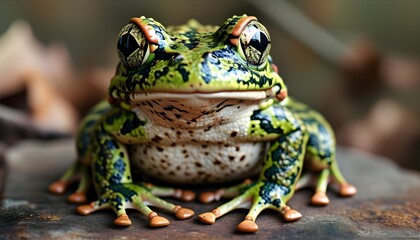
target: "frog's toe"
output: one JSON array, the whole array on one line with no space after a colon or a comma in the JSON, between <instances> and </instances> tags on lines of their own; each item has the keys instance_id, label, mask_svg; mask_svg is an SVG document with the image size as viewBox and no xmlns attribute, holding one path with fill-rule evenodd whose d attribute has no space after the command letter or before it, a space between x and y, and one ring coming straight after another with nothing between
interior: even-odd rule
<instances>
[{"instance_id":1,"label":"frog's toe","mask_svg":"<svg viewBox=\"0 0 420 240\"><path fill-rule=\"evenodd\" d=\"M68 184L67 182L62 180L58 180L50 184L48 188L51 193L58 194L62 194L66 192Z\"/></svg>"},{"instance_id":2,"label":"frog's toe","mask_svg":"<svg viewBox=\"0 0 420 240\"><path fill-rule=\"evenodd\" d=\"M94 201L89 204L83 205L78 206L76 210L79 214L85 216L90 214L98 210L104 209L106 208L110 208L110 204L108 203L101 204L100 201Z\"/></svg>"},{"instance_id":3,"label":"frog's toe","mask_svg":"<svg viewBox=\"0 0 420 240\"><path fill-rule=\"evenodd\" d=\"M286 206L283 211L283 216L285 220L291 222L289 221L294 221L299 220L302 216L302 214L296 210L289 208L291 207Z\"/></svg>"},{"instance_id":4,"label":"frog's toe","mask_svg":"<svg viewBox=\"0 0 420 240\"><path fill-rule=\"evenodd\" d=\"M164 227L170 225L170 221L165 218L157 215L157 213L153 212L151 212L148 217L149 217L149 223L151 227Z\"/></svg>"},{"instance_id":5,"label":"frog's toe","mask_svg":"<svg viewBox=\"0 0 420 240\"><path fill-rule=\"evenodd\" d=\"M327 196L324 192L317 192L312 196L311 201L311 203L316 206L325 206L329 204L329 198Z\"/></svg>"},{"instance_id":6,"label":"frog's toe","mask_svg":"<svg viewBox=\"0 0 420 240\"><path fill-rule=\"evenodd\" d=\"M220 191L216 191L214 192L204 192L200 194L199 201L202 203L210 203L214 201L217 201L221 199L221 193Z\"/></svg>"},{"instance_id":7,"label":"frog's toe","mask_svg":"<svg viewBox=\"0 0 420 240\"><path fill-rule=\"evenodd\" d=\"M198 216L198 220L203 223L210 224L214 224L216 219L216 215L212 212L207 212L203 213Z\"/></svg>"},{"instance_id":8,"label":"frog's toe","mask_svg":"<svg viewBox=\"0 0 420 240\"><path fill-rule=\"evenodd\" d=\"M195 192L194 192L190 190L179 190L179 194L176 197L181 200L187 202L192 201L194 200L196 196Z\"/></svg>"},{"instance_id":9,"label":"frog's toe","mask_svg":"<svg viewBox=\"0 0 420 240\"><path fill-rule=\"evenodd\" d=\"M343 197L348 197L352 196L356 194L357 190L353 185L346 183L347 184L342 184L340 187L340 195Z\"/></svg>"},{"instance_id":10,"label":"frog's toe","mask_svg":"<svg viewBox=\"0 0 420 240\"><path fill-rule=\"evenodd\" d=\"M252 220L250 219L246 219L239 224L238 224L236 229L241 232L248 233L253 233L258 231L259 229L258 225Z\"/></svg>"},{"instance_id":11,"label":"frog's toe","mask_svg":"<svg viewBox=\"0 0 420 240\"><path fill-rule=\"evenodd\" d=\"M183 208L179 206L176 206L174 210L175 214L177 218L182 220L190 218L195 214L193 210L187 208Z\"/></svg>"},{"instance_id":12,"label":"frog's toe","mask_svg":"<svg viewBox=\"0 0 420 240\"><path fill-rule=\"evenodd\" d=\"M96 210L94 206L92 205L94 204L91 204L87 205L82 205L77 207L77 211L80 215L84 215L84 216L88 215Z\"/></svg>"},{"instance_id":13,"label":"frog's toe","mask_svg":"<svg viewBox=\"0 0 420 240\"><path fill-rule=\"evenodd\" d=\"M117 217L114 221L114 224L118 226L121 226L126 227L131 226L132 223L127 214L121 214L121 215Z\"/></svg>"},{"instance_id":14,"label":"frog's toe","mask_svg":"<svg viewBox=\"0 0 420 240\"><path fill-rule=\"evenodd\" d=\"M86 194L81 192L76 192L72 194L66 199L71 203L74 203L78 204L87 202Z\"/></svg>"}]
</instances>

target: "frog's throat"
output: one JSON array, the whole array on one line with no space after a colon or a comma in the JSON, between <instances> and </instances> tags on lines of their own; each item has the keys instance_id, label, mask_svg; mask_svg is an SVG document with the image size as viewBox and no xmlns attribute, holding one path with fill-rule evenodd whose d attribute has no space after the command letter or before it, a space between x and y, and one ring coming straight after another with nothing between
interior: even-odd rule
<instances>
[{"instance_id":1,"label":"frog's throat","mask_svg":"<svg viewBox=\"0 0 420 240\"><path fill-rule=\"evenodd\" d=\"M266 99L275 95L273 88L257 91L236 91L214 92L207 93L201 92L184 93L180 92L151 92L133 93L131 96L131 100L134 102L142 102L150 100L163 99L233 99L249 101L255 101L262 100Z\"/></svg>"}]
</instances>

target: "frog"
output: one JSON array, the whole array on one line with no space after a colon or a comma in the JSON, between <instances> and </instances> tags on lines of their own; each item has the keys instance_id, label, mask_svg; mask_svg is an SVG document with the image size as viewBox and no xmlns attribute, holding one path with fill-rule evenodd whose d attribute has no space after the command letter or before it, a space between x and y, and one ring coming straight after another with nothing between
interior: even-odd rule
<instances>
[{"instance_id":1,"label":"frog","mask_svg":"<svg viewBox=\"0 0 420 240\"><path fill-rule=\"evenodd\" d=\"M116 215L114 225L129 227L132 223L125 210L134 208L147 217L151 227L164 227L170 224L169 220L151 209L155 207L172 213L180 220L188 219L196 215L193 210L171 203L163 198L171 197L189 202L197 197L194 191L182 189L175 186L224 184L221 188L200 193L199 200L204 203L228 199L225 203L212 210L198 215L198 220L209 225L214 224L217 219L238 208L250 209L243 221L238 224L236 229L241 232L252 233L259 230L256 220L263 210L272 209L281 214L286 221L295 221L302 217L301 213L287 205L297 189L314 184L314 193L309 201L314 205L325 206L330 202L326 192L331 179L337 184L339 195L346 197L354 195L357 189L345 180L336 162L336 141L332 128L321 114L290 96L286 87L270 54L271 38L267 29L255 16L233 15L220 26L204 25L192 19L184 25L165 27L153 18L135 17L121 30L117 40L117 52L119 59L115 74L110 81L107 98L96 105L82 121L76 139L77 159L61 178L48 186L52 193L62 194L68 191L71 184L78 181L77 189L67 197L70 202L83 204L77 207L78 214L87 215L102 209L112 209ZM86 194L92 182L99 199L87 204ZM162 184L153 184L153 178ZM135 181L135 177L146 180Z\"/></svg>"}]
</instances>

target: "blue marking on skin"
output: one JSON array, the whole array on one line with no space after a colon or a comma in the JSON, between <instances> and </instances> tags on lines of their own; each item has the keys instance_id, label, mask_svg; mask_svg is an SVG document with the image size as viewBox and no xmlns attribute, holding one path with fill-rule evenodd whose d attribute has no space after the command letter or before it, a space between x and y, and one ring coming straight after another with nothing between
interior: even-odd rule
<instances>
[{"instance_id":1,"label":"blue marking on skin","mask_svg":"<svg viewBox=\"0 0 420 240\"><path fill-rule=\"evenodd\" d=\"M125 167L126 167L125 163L123 159L118 159L114 164L114 170L118 171L118 172L123 174L125 171Z\"/></svg>"},{"instance_id":2,"label":"blue marking on skin","mask_svg":"<svg viewBox=\"0 0 420 240\"><path fill-rule=\"evenodd\" d=\"M119 149L118 143L114 140L113 139L109 139L107 140L106 140L103 147L105 147L104 151L105 150L106 151Z\"/></svg>"},{"instance_id":3,"label":"blue marking on skin","mask_svg":"<svg viewBox=\"0 0 420 240\"><path fill-rule=\"evenodd\" d=\"M264 185L260 188L259 196L263 199L265 205L266 204L271 204L277 207L280 207L281 203L281 199L277 198L273 199L272 196L275 195L285 196L286 195L290 192L289 188L270 181L264 181ZM275 192L275 194L271 193Z\"/></svg>"},{"instance_id":4,"label":"blue marking on skin","mask_svg":"<svg viewBox=\"0 0 420 240\"><path fill-rule=\"evenodd\" d=\"M115 173L111 176L110 181L110 183L113 184L120 184L123 176L119 173Z\"/></svg>"}]
</instances>

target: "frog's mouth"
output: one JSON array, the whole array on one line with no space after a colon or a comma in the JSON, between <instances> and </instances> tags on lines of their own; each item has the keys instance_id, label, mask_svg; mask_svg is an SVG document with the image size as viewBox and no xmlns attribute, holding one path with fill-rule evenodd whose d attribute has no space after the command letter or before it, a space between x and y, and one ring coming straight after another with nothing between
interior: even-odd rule
<instances>
[{"instance_id":1,"label":"frog's mouth","mask_svg":"<svg viewBox=\"0 0 420 240\"><path fill-rule=\"evenodd\" d=\"M194 128L207 127L230 121L234 121L243 117L247 118L252 111L258 108L259 104L266 99L271 97L274 93L273 89L253 91L236 91L214 92L207 93L201 92L184 93L180 92L155 92L133 93L130 98L133 109L140 116L145 117L157 124L168 127L185 128Z\"/></svg>"},{"instance_id":2,"label":"frog's mouth","mask_svg":"<svg viewBox=\"0 0 420 240\"><path fill-rule=\"evenodd\" d=\"M266 90L252 91L239 91L205 92L193 92L189 93L185 92L149 92L133 93L131 96L131 100L136 103L153 100L164 99L172 99L176 100L187 99L216 99L235 100L252 101L256 101L263 100L275 96L275 91L271 88Z\"/></svg>"}]
</instances>

